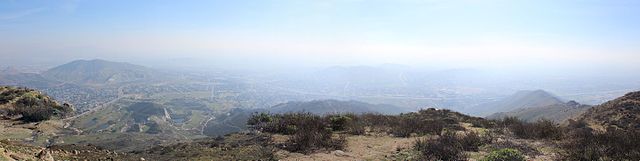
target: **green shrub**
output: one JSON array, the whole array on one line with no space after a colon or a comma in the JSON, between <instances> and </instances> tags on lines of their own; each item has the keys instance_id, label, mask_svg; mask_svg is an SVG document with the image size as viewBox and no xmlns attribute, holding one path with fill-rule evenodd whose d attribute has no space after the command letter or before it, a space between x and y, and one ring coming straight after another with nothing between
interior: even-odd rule
<instances>
[{"instance_id":1,"label":"green shrub","mask_svg":"<svg viewBox=\"0 0 640 161\"><path fill-rule=\"evenodd\" d=\"M508 117L503 119L500 123L504 128L508 128L516 137L524 139L551 139L556 140L561 139L562 135L562 128L557 125L552 121L544 119L538 120L537 122L531 123L525 122L514 117Z\"/></svg>"},{"instance_id":2,"label":"green shrub","mask_svg":"<svg viewBox=\"0 0 640 161\"><path fill-rule=\"evenodd\" d=\"M371 131L376 132L388 132L391 126L392 120L397 116L389 116L377 113L364 113L366 114L361 114L359 117L362 124L369 127Z\"/></svg>"},{"instance_id":3,"label":"green shrub","mask_svg":"<svg viewBox=\"0 0 640 161\"><path fill-rule=\"evenodd\" d=\"M48 120L55 116L58 117L64 117L72 112L73 110L71 106L67 104L63 106L59 105L56 103L43 98L44 97L28 96L25 95L19 99L15 102L15 109L8 111L9 115L21 115L20 120L27 122L37 122L41 121Z\"/></svg>"},{"instance_id":4,"label":"green shrub","mask_svg":"<svg viewBox=\"0 0 640 161\"><path fill-rule=\"evenodd\" d=\"M268 114L263 113L259 114L253 114L247 122L247 124L252 126L253 129L263 132L282 134L286 134L287 135L296 133L299 128L307 125L302 124L306 120L313 119L317 119L323 121L320 116L314 115L310 113L298 113L276 114Z\"/></svg>"},{"instance_id":5,"label":"green shrub","mask_svg":"<svg viewBox=\"0 0 640 161\"><path fill-rule=\"evenodd\" d=\"M464 154L464 149L463 145L462 145L454 132L445 132L444 134L435 139L430 140L426 139L418 139L414 144L414 149L420 153L420 157L419 160L464 160L467 158Z\"/></svg>"},{"instance_id":6,"label":"green shrub","mask_svg":"<svg viewBox=\"0 0 640 161\"><path fill-rule=\"evenodd\" d=\"M250 125L259 125L257 124L272 122L274 119L270 114L266 113L255 113L248 119L247 124Z\"/></svg>"},{"instance_id":7,"label":"green shrub","mask_svg":"<svg viewBox=\"0 0 640 161\"><path fill-rule=\"evenodd\" d=\"M477 133L472 131L460 137L459 141L463 147L464 151L478 151L479 147L492 142L493 138L490 135L486 134L482 136Z\"/></svg>"},{"instance_id":8,"label":"green shrub","mask_svg":"<svg viewBox=\"0 0 640 161\"><path fill-rule=\"evenodd\" d=\"M508 148L509 149L514 149L520 152L524 155L532 156L541 155L542 153L538 150L525 143L513 142L514 141L505 140L503 141L495 142L491 144L490 144L489 148L492 150L496 150Z\"/></svg>"},{"instance_id":9,"label":"green shrub","mask_svg":"<svg viewBox=\"0 0 640 161\"><path fill-rule=\"evenodd\" d=\"M351 123L352 122L352 118L346 115L331 115L326 117L330 118L329 119L330 125L333 131L341 131L346 130L347 125Z\"/></svg>"},{"instance_id":10,"label":"green shrub","mask_svg":"<svg viewBox=\"0 0 640 161\"><path fill-rule=\"evenodd\" d=\"M291 137L287 143L286 149L293 152L299 152L307 154L320 150L339 150L343 149L346 143L346 139L342 137L336 139L332 138L333 134L331 129L326 127L329 127L324 120L319 117L312 117L301 120L301 125Z\"/></svg>"},{"instance_id":11,"label":"green shrub","mask_svg":"<svg viewBox=\"0 0 640 161\"><path fill-rule=\"evenodd\" d=\"M299 113L273 114L261 113L252 115L250 119L247 122L248 125L252 125L252 128L264 132L291 135L290 139L286 143L285 149L294 152L298 152L307 154L319 150L336 150L343 149L346 143L345 137L333 138L333 129L340 130L346 130L348 124L351 122L349 117L340 115L322 117L320 116L309 113Z\"/></svg>"},{"instance_id":12,"label":"green shrub","mask_svg":"<svg viewBox=\"0 0 640 161\"><path fill-rule=\"evenodd\" d=\"M522 153L517 150L513 149L505 148L506 149L502 149L493 151L488 155L484 158L483 157L482 161L523 161L526 159L525 158L522 154Z\"/></svg>"},{"instance_id":13,"label":"green shrub","mask_svg":"<svg viewBox=\"0 0 640 161\"><path fill-rule=\"evenodd\" d=\"M551 121L552 120L541 119L534 123L534 128L536 132L535 134L536 136L534 137L541 139L550 139L557 140L561 138L562 136L562 128L558 126L555 122Z\"/></svg>"},{"instance_id":14,"label":"green shrub","mask_svg":"<svg viewBox=\"0 0 640 161\"><path fill-rule=\"evenodd\" d=\"M391 132L389 132L395 136L402 137L408 137L412 134L423 135L430 134L434 135L438 135L442 132L445 127L446 123L441 120L428 119L420 117L413 115L401 115L396 117L394 122L391 125Z\"/></svg>"},{"instance_id":15,"label":"green shrub","mask_svg":"<svg viewBox=\"0 0 640 161\"><path fill-rule=\"evenodd\" d=\"M354 121L353 121L348 124L347 131L349 134L356 135L361 135L366 134L366 126L364 122L360 120L356 120Z\"/></svg>"},{"instance_id":16,"label":"green shrub","mask_svg":"<svg viewBox=\"0 0 640 161\"><path fill-rule=\"evenodd\" d=\"M2 87L2 88L0 91L0 104L4 104L9 102L15 99L20 96L24 95L26 93L30 92L30 90L25 88L6 87Z\"/></svg>"},{"instance_id":17,"label":"green shrub","mask_svg":"<svg viewBox=\"0 0 640 161\"><path fill-rule=\"evenodd\" d=\"M640 146L637 145L640 140L640 131L634 130L628 130L610 129L605 132L596 132L588 127L584 126L582 127L576 128L569 130L562 146L564 153L562 154L563 160L640 160Z\"/></svg>"}]
</instances>

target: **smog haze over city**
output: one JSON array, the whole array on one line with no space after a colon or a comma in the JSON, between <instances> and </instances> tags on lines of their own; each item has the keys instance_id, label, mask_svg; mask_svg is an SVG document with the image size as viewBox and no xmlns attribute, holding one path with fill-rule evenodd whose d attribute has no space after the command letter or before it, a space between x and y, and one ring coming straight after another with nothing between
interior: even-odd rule
<instances>
[{"instance_id":1,"label":"smog haze over city","mask_svg":"<svg viewBox=\"0 0 640 161\"><path fill-rule=\"evenodd\" d=\"M348 67L377 67L387 65L427 71L450 70L473 70L474 74L484 73L502 79L533 77L542 81L550 79L600 79L603 75L623 79L638 78L640 66L640 30L640 11L635 1L601 1L597 0L557 2L553 1L457 1L423 0L380 1L372 0L340 0L294 1L289 0L180 2L174 1L89 1L75 0L53 1L4 1L0 11L1 54L4 66L32 66L40 71L78 59L101 59L138 64L162 69L207 71L212 70L249 71L267 73L288 73L311 72L337 66Z\"/></svg>"},{"instance_id":2,"label":"smog haze over city","mask_svg":"<svg viewBox=\"0 0 640 161\"><path fill-rule=\"evenodd\" d=\"M307 112L315 114L338 113L377 113L392 115L416 112L422 109L446 109L459 112L460 117L488 119L511 116L530 121L542 118L561 123L578 116L591 108L640 89L640 1L626 0L297 0L209 0L205 1L137 0L66 0L48 1L26 0L0 0L0 89L27 88L48 96L37 97L51 99L73 109L60 125L78 135L53 135L71 144L106 145L123 140L109 140L113 136L129 136L145 143L102 148L111 149L135 150L162 145L172 143L161 138L168 138L183 142L201 138L226 135L251 130L247 122L253 114L264 112L274 113ZM1 103L20 103L18 97L0 101L0 116L4 115L3 108L12 107ZM38 139L34 135L30 144L37 144Z\"/></svg>"}]
</instances>

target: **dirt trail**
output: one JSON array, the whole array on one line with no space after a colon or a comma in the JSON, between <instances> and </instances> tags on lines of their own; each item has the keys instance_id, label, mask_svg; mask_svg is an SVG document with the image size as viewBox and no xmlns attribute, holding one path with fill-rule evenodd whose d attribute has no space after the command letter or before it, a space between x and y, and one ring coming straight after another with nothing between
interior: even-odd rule
<instances>
[{"instance_id":1,"label":"dirt trail","mask_svg":"<svg viewBox=\"0 0 640 161\"><path fill-rule=\"evenodd\" d=\"M343 151L322 152L309 155L305 155L297 153L291 153L280 151L280 155L284 155L283 160L321 160L333 161L338 160L389 160L392 155L399 149L410 148L413 144L413 142L418 138L402 138L387 136L349 136L347 139L347 148Z\"/></svg>"}]
</instances>

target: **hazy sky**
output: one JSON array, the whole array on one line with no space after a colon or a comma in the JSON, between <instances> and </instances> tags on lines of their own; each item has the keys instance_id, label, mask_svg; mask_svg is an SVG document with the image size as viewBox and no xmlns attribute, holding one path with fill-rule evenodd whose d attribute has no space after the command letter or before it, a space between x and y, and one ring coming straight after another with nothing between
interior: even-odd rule
<instances>
[{"instance_id":1,"label":"hazy sky","mask_svg":"<svg viewBox=\"0 0 640 161\"><path fill-rule=\"evenodd\" d=\"M7 64L28 62L57 63L79 58L100 58L120 60L147 58L152 61L177 59L206 61L225 60L248 63L269 62L314 65L355 64L359 65L390 63L414 65L427 65L458 67L535 67L539 66L594 67L622 66L640 69L640 1L630 0L533 0L527 1L505 0L385 0L226 0L222 1L104 0L36 0L0 0L0 61Z\"/></svg>"}]
</instances>

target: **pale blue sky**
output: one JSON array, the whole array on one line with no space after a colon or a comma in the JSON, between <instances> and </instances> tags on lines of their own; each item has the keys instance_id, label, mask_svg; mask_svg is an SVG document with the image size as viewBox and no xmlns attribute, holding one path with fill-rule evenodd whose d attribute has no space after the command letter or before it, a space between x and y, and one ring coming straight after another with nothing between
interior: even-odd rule
<instances>
[{"instance_id":1,"label":"pale blue sky","mask_svg":"<svg viewBox=\"0 0 640 161\"><path fill-rule=\"evenodd\" d=\"M370 64L393 63L414 65L419 64L433 64L458 67L473 66L505 67L522 65L531 66L555 64L569 66L581 64L630 66L640 68L640 1L590 0L530 0L526 1L506 0L383 0L228 0L224 1L104 0L62 0L58 1L0 0L0 56L19 62L30 60L59 58L66 60L78 58L101 58L125 60L152 56L156 58L201 58L210 59L235 57L239 60L253 58L259 60L274 60L307 64Z\"/></svg>"}]
</instances>

